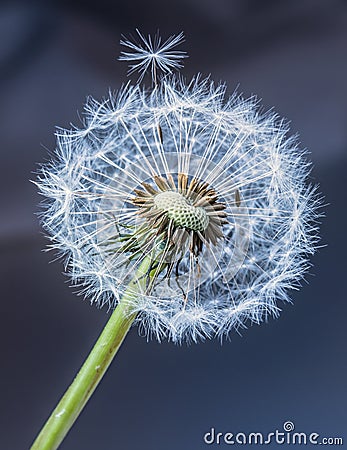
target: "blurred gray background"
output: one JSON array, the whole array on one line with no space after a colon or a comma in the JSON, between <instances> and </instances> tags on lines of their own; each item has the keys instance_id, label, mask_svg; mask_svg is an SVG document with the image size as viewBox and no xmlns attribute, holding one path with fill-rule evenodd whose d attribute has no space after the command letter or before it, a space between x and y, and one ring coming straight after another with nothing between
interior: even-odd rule
<instances>
[{"instance_id":1,"label":"blurred gray background","mask_svg":"<svg viewBox=\"0 0 347 450\"><path fill-rule=\"evenodd\" d=\"M245 95L257 94L266 108L274 106L279 114L291 120L292 132L300 134L302 146L310 150L313 163L312 181L319 183L328 204L321 228L323 248L312 258L313 266L301 290L293 293L294 305L285 304L280 318L233 335L231 341L222 345L215 341L188 347L147 341L133 329L100 386L61 447L65 450L121 449L126 450L188 450L208 448L202 437L211 427L223 432L273 431L287 420L294 421L297 431L316 432L323 436L343 436L347 448L347 419L346 296L344 283L346 278L347 40L347 4L341 0L233 0L121 1L115 0L73 1L13 1L0 3L0 81L1 166L0 187L1 367L1 421L0 448L6 450L27 449L49 413L77 371L108 317L106 310L97 310L77 296L69 285L60 262L52 262L53 254L41 252L47 243L35 216L40 199L32 183L38 163L47 160L55 145L54 126L69 127L71 122L78 125L86 95L102 98L110 88L116 90L126 79L126 64L116 61L120 51L119 40L121 33L128 34L138 27L145 33L161 31L163 37L184 30L187 42L182 46L189 54L183 73L188 77L198 72L227 82L230 94L236 88Z\"/></svg>"}]
</instances>

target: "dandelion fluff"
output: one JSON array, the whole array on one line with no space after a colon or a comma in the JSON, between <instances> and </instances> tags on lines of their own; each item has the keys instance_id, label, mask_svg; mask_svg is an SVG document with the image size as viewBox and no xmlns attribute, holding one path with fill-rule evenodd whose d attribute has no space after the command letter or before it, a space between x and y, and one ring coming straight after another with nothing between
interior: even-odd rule
<instances>
[{"instance_id":1,"label":"dandelion fluff","mask_svg":"<svg viewBox=\"0 0 347 450\"><path fill-rule=\"evenodd\" d=\"M234 330L279 314L279 302L289 300L288 289L297 288L308 266L308 256L313 253L317 241L316 210L319 202L315 188L307 185L309 166L295 138L288 136L288 125L273 112L261 113L256 98L244 99L236 94L225 100L225 86L197 76L187 83L182 77L171 75L161 78L152 90L128 84L102 102L88 99L83 129L58 130L55 160L42 168L38 183L41 193L47 198L42 219L53 245L66 259L66 268L75 284L79 284L84 295L98 306L116 307L130 281L146 256L152 256L148 277L132 306L141 333L161 340L168 339L175 342L194 341L217 336L226 337ZM179 66L179 54L171 51L170 43L183 40L180 34L179 39L166 41L161 65L153 66L153 46L150 41L137 69L141 72L154 67L170 69ZM122 58L135 61L135 56L125 53ZM130 50L141 52L129 44ZM160 53L158 45L154 52Z\"/></svg>"}]
</instances>

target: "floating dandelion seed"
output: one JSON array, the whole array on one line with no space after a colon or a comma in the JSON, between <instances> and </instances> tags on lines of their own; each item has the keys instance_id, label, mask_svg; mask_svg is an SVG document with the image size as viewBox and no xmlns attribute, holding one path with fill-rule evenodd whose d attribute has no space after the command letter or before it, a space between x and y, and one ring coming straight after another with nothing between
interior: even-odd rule
<instances>
[{"instance_id":1,"label":"floating dandelion seed","mask_svg":"<svg viewBox=\"0 0 347 450\"><path fill-rule=\"evenodd\" d=\"M182 32L176 36L174 35L170 37L162 44L160 35L158 34L152 39L150 34L146 40L145 38L138 29L136 30L140 40L139 44L135 43L124 38L119 42L131 51L122 51L119 60L131 62L128 74L138 71L141 74L140 81L150 68L154 83L157 84L157 69L161 70L164 73L172 73L173 69L177 69L182 67L182 58L186 57L186 52L174 50L176 51L171 50L178 45L184 42L184 36Z\"/></svg>"},{"instance_id":2,"label":"floating dandelion seed","mask_svg":"<svg viewBox=\"0 0 347 450\"><path fill-rule=\"evenodd\" d=\"M138 85L127 85L100 104L92 99L87 103L84 129L59 130L56 160L42 169L38 185L48 201L43 217L43 225L51 236L52 246L66 256L68 269L74 283L80 283L84 294L99 306L115 308L143 261L149 254L151 262L140 283L140 293L131 301L132 312L138 314L135 321L145 335L180 342L228 335L232 330L251 322L258 323L279 312L278 301L288 299L287 289L297 287L308 265L307 256L313 253L317 240L316 212L319 201L314 187L307 186L308 165L295 139L287 136L288 126L273 113L260 114L256 98L246 100L236 95L224 101L225 86L197 76L188 83L170 73L180 66L184 53L172 49L183 40L183 33L171 37L161 45L160 37L146 39L139 31L140 45L123 39L122 44L130 49L119 58L131 62L131 72L138 71L142 76L150 69L155 86L152 92ZM158 79L157 68L167 75Z\"/></svg>"}]
</instances>

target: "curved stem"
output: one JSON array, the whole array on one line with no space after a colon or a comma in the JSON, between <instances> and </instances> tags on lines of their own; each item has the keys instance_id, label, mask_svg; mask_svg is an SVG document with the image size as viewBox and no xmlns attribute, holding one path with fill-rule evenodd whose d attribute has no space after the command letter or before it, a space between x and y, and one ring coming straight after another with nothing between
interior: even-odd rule
<instances>
[{"instance_id":1,"label":"curved stem","mask_svg":"<svg viewBox=\"0 0 347 450\"><path fill-rule=\"evenodd\" d=\"M125 292L120 302L112 314L101 334L77 375L68 389L52 413L33 444L30 450L50 450L57 449L81 412L102 378L117 352L120 347L136 316L136 313L131 314L129 302L137 297L138 294L145 291L148 274L151 264L151 259L148 255L140 265L134 278L130 283Z\"/></svg>"}]
</instances>

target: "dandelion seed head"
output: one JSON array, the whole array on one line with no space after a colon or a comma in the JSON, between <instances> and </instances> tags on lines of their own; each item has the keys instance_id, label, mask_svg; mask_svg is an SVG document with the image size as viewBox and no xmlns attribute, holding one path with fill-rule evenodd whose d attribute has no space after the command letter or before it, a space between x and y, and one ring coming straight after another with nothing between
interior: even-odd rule
<instances>
[{"instance_id":1,"label":"dandelion seed head","mask_svg":"<svg viewBox=\"0 0 347 450\"><path fill-rule=\"evenodd\" d=\"M320 201L317 188L308 184L309 164L296 139L290 136L287 124L273 112L261 113L256 98L245 99L236 94L225 100L225 86L197 76L187 83L179 74L160 78L152 90L129 83L100 103L90 98L85 109L85 123L81 129L58 130L55 160L42 167L37 183L45 199L41 222L50 236L52 248L65 257L65 267L83 295L99 307L115 308L146 257L151 256L150 267L140 282L137 297L129 301L141 334L161 340L167 339L176 343L197 341L217 337L222 339L252 323L259 324L270 316L278 317L281 302L290 301L289 289L297 289L309 265L308 256L314 252L318 238L317 218ZM168 75L180 65L183 54L172 48L183 40L182 33L163 42L158 38L146 39L138 32L140 44L122 41L131 51L122 53L121 59L129 61L132 69L142 73L159 69Z\"/></svg>"}]
</instances>

